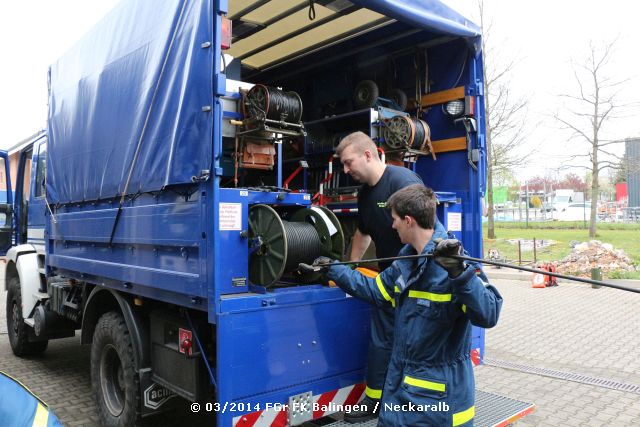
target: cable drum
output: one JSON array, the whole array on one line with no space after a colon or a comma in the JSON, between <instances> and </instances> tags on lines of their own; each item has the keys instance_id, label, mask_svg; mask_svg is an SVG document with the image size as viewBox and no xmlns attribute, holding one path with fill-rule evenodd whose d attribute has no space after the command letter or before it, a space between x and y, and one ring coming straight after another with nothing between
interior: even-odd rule
<instances>
[{"instance_id":1,"label":"cable drum","mask_svg":"<svg viewBox=\"0 0 640 427\"><path fill-rule=\"evenodd\" d=\"M411 117L402 115L398 115L384 121L384 126L382 131L385 143L389 148L394 149L403 150L407 149L422 150L428 149L428 145L430 141L430 131L429 127L425 121Z\"/></svg>"},{"instance_id":2,"label":"cable drum","mask_svg":"<svg viewBox=\"0 0 640 427\"><path fill-rule=\"evenodd\" d=\"M430 129L425 121L418 119L412 118L416 129L413 143L411 144L411 148L417 150L423 150L430 141Z\"/></svg>"},{"instance_id":3,"label":"cable drum","mask_svg":"<svg viewBox=\"0 0 640 427\"><path fill-rule=\"evenodd\" d=\"M285 271L290 271L296 269L300 263L312 261L321 255L321 244L319 235L314 226L308 223L283 221L283 224L288 245L288 254L285 266Z\"/></svg>"},{"instance_id":4,"label":"cable drum","mask_svg":"<svg viewBox=\"0 0 640 427\"><path fill-rule=\"evenodd\" d=\"M302 101L299 95L294 91L285 92L279 89L259 84L255 84L247 94L247 108L248 116L252 118L267 119L292 123L299 123L302 117L303 109Z\"/></svg>"},{"instance_id":5,"label":"cable drum","mask_svg":"<svg viewBox=\"0 0 640 427\"><path fill-rule=\"evenodd\" d=\"M323 207L301 208L291 216L291 221L283 220L274 208L266 205L259 204L251 206L249 213L249 232L251 253L249 259L249 280L254 284L265 286L272 286L285 275L302 283L317 283L321 276L316 273L299 274L295 272L300 262L310 264L318 257L322 255L336 259L340 259L344 251L344 235L339 222L331 211Z\"/></svg>"}]
</instances>

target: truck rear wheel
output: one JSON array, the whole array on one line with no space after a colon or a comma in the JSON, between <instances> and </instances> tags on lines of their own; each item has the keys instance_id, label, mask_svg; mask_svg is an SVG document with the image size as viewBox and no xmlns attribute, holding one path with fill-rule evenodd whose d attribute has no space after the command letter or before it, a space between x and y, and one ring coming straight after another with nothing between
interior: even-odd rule
<instances>
[{"instance_id":1,"label":"truck rear wheel","mask_svg":"<svg viewBox=\"0 0 640 427\"><path fill-rule=\"evenodd\" d=\"M16 356L21 357L40 354L45 351L48 345L48 340L33 342L29 342L28 337L28 327L24 322L22 314L22 307L20 281L18 277L13 277L9 279L6 304L6 317L9 339L12 351Z\"/></svg>"},{"instance_id":2,"label":"truck rear wheel","mask_svg":"<svg viewBox=\"0 0 640 427\"><path fill-rule=\"evenodd\" d=\"M139 379L135 367L132 340L122 314L114 312L107 312L99 320L94 331L91 354L91 372L92 386L98 407L101 421L104 426L131 426L140 424L140 390Z\"/></svg>"}]
</instances>

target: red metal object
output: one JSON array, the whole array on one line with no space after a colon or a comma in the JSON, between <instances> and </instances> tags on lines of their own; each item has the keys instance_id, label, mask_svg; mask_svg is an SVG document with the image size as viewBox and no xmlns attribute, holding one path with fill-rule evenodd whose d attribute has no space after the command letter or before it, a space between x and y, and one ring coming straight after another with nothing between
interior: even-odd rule
<instances>
[{"instance_id":1,"label":"red metal object","mask_svg":"<svg viewBox=\"0 0 640 427\"><path fill-rule=\"evenodd\" d=\"M284 188L288 189L288 186L291 181L304 169L302 168L304 167L300 166L284 181L283 186Z\"/></svg>"},{"instance_id":2,"label":"red metal object","mask_svg":"<svg viewBox=\"0 0 640 427\"><path fill-rule=\"evenodd\" d=\"M188 355L192 355L192 332L183 328L179 328L179 335L178 339L179 345L179 352Z\"/></svg>"},{"instance_id":3,"label":"red metal object","mask_svg":"<svg viewBox=\"0 0 640 427\"><path fill-rule=\"evenodd\" d=\"M357 404L361 399L364 393L365 388L365 384L361 383L355 385L344 387L340 389L327 392L313 397L312 408L314 420L335 413L338 407L343 407ZM233 427L283 427L287 425L287 407L284 405L277 405L254 412L234 417L233 422Z\"/></svg>"},{"instance_id":4,"label":"red metal object","mask_svg":"<svg viewBox=\"0 0 640 427\"><path fill-rule=\"evenodd\" d=\"M328 165L328 172L326 177L320 182L319 187L319 192L314 195L313 200L318 200L318 205L323 207L326 203L324 195L324 184L330 181L333 175L333 166L334 156L332 153L329 158Z\"/></svg>"},{"instance_id":5,"label":"red metal object","mask_svg":"<svg viewBox=\"0 0 640 427\"><path fill-rule=\"evenodd\" d=\"M480 348L474 348L476 349L472 349L470 354L473 365L476 366L480 365L481 361Z\"/></svg>"}]
</instances>

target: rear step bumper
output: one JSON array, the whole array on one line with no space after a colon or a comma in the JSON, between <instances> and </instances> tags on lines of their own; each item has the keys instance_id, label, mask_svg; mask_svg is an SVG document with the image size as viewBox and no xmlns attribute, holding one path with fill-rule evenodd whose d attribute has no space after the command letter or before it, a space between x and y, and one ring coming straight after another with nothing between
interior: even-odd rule
<instances>
[{"instance_id":1,"label":"rear step bumper","mask_svg":"<svg viewBox=\"0 0 640 427\"><path fill-rule=\"evenodd\" d=\"M473 425L476 427L502 427L510 424L530 413L536 409L534 404L479 390L476 390L476 405L475 416ZM378 419L374 419L369 421L357 424L349 424L342 420L332 421L326 417L320 420L317 420L303 424L304 427L315 427L319 426L334 427L376 427Z\"/></svg>"}]
</instances>

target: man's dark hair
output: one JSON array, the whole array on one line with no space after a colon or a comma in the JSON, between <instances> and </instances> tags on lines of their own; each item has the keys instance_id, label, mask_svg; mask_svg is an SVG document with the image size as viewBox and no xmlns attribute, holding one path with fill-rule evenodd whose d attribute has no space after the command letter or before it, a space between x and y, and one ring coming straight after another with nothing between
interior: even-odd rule
<instances>
[{"instance_id":1,"label":"man's dark hair","mask_svg":"<svg viewBox=\"0 0 640 427\"><path fill-rule=\"evenodd\" d=\"M436 220L436 207L437 201L433 190L421 184L413 184L395 192L387 201L387 208L392 209L396 214L402 218L408 215L414 218L420 227L427 229L434 229Z\"/></svg>"}]
</instances>

